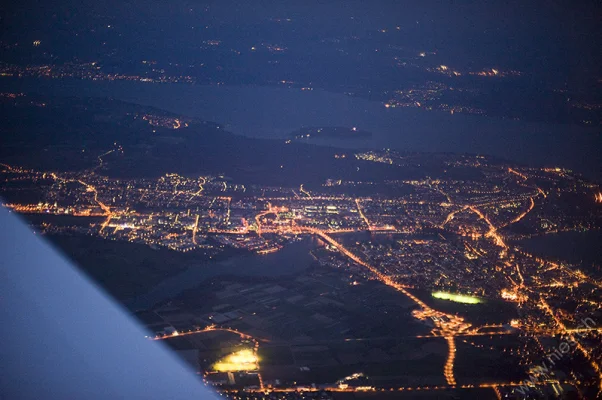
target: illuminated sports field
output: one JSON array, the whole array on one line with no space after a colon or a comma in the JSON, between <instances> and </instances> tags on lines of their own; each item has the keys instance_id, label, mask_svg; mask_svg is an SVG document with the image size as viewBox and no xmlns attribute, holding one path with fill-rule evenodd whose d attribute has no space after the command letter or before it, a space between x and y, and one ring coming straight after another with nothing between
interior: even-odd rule
<instances>
[{"instance_id":1,"label":"illuminated sports field","mask_svg":"<svg viewBox=\"0 0 602 400\"><path fill-rule=\"evenodd\" d=\"M444 292L435 292L431 294L434 298L467 304L477 304L482 303L482 300L476 297L469 296L465 295L455 294Z\"/></svg>"},{"instance_id":2,"label":"illuminated sports field","mask_svg":"<svg viewBox=\"0 0 602 400\"><path fill-rule=\"evenodd\" d=\"M213 370L221 372L251 371L258 369L258 358L251 349L245 349L229 355L225 357L213 365Z\"/></svg>"}]
</instances>

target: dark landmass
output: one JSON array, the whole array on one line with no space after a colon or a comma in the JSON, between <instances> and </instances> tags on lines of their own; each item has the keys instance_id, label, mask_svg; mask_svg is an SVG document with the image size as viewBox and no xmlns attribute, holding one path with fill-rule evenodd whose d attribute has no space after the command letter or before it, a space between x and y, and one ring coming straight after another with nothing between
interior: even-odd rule
<instances>
[{"instance_id":1,"label":"dark landmass","mask_svg":"<svg viewBox=\"0 0 602 400\"><path fill-rule=\"evenodd\" d=\"M350 140L371 137L373 133L366 131L360 130L355 127L350 128L344 127L304 127L290 134L290 138L299 140L309 138L327 138L350 139Z\"/></svg>"},{"instance_id":2,"label":"dark landmass","mask_svg":"<svg viewBox=\"0 0 602 400\"><path fill-rule=\"evenodd\" d=\"M350 151L308 144L239 136L226 131L217 123L180 116L150 107L136 105L112 99L49 97L17 95L0 98L0 115L4 121L0 129L3 140L0 146L0 163L42 170L78 171L95 168L105 176L120 178L155 178L171 172L193 177L205 174L220 176L244 184L259 184L290 187L304 184L309 188L321 185L327 180L386 182L391 180L445 177L462 179L467 177L464 173L474 174L474 170L457 168L448 171L446 155L412 153L404 154L404 164L376 163L354 157Z\"/></svg>"},{"instance_id":3,"label":"dark landmass","mask_svg":"<svg viewBox=\"0 0 602 400\"><path fill-rule=\"evenodd\" d=\"M567 262L579 265L582 269L595 276L602 277L602 248L599 243L602 243L602 231L598 230L592 230L588 232L575 232L573 231L539 235L516 241L517 244L529 251L542 257L546 257L554 259L560 262Z\"/></svg>"},{"instance_id":4,"label":"dark landmass","mask_svg":"<svg viewBox=\"0 0 602 400\"><path fill-rule=\"evenodd\" d=\"M444 363L445 347L442 338L420 338L415 336L429 329L428 325L414 321L410 315L416 306L393 290L378 283L360 280L361 285L349 285L345 272L317 265L300 276L282 277L263 280L237 277L222 277L208 281L174 298L168 307L160 307L156 311L175 328L187 329L192 325L204 326L214 319L229 319L226 324L234 329L268 339L260 344L261 370L265 380L277 377L281 381L309 385L313 382L333 383L341 377L361 370L367 375L365 385L400 385L422 379L432 384L442 384L442 379L437 373L437 367ZM475 351L472 345L465 345L471 356L459 361L458 370L469 381L486 382L494 376L520 380L525 375L512 367L517 361L513 355L504 354L503 347L516 348L522 344L515 336L500 339L502 346L486 353ZM211 338L195 336L170 338L165 344L179 350L200 348L204 359L214 360L219 359L224 343L232 343L231 333L214 333ZM476 307L449 303L443 304L449 312L457 313L470 319L499 323L512 314L509 307L499 304L483 304ZM149 316L147 324L150 329L162 326ZM470 363L479 363L479 372L473 371ZM490 342L490 337L473 339L484 343ZM300 372L299 365L308 366L308 370ZM505 367L501 374L498 369L501 364ZM272 307L263 306L267 300Z\"/></svg>"},{"instance_id":5,"label":"dark landmass","mask_svg":"<svg viewBox=\"0 0 602 400\"><path fill-rule=\"evenodd\" d=\"M86 274L118 300L123 301L130 297L143 294L163 280L180 272L193 262L198 262L200 256L197 252L185 253L177 252L166 249L154 249L145 245L120 241L109 241L98 238L79 236L45 235L47 239L69 258Z\"/></svg>"},{"instance_id":6,"label":"dark landmass","mask_svg":"<svg viewBox=\"0 0 602 400\"><path fill-rule=\"evenodd\" d=\"M264 85L322 89L376 100L392 106L413 107L516 119L598 126L602 123L600 61L599 19L599 7L585 11L569 2L561 8L528 7L521 2L500 8L484 19L481 13L446 18L450 11L442 5L429 5L427 14L391 1L364 7L370 12L389 13L391 20L385 24L358 15L353 6L344 11L325 4L273 18L257 17L256 10L246 11L215 2L211 7L180 7L161 4L139 7L101 5L97 2L73 12L43 4L25 2L9 8L8 17L12 22L3 33L3 57L0 72L7 76L57 78L68 76L84 79L123 79L147 82L176 82L217 85ZM572 15L578 30L555 19L561 14ZM459 7L455 12L467 12L474 7ZM523 23L512 24L506 22L517 18ZM171 17L157 19L155 13ZM268 7L277 14L279 7ZM507 16L516 12L521 16Z\"/></svg>"},{"instance_id":7,"label":"dark landmass","mask_svg":"<svg viewBox=\"0 0 602 400\"><path fill-rule=\"evenodd\" d=\"M557 0L543 6L522 1L416 5L385 1L332 3L275 1L249 2L78 2L60 4L20 2L4 9L1 39L0 90L0 204L19 214L103 288L134 311L151 337L180 352L204 381L229 398L500 398L530 397L599 398L602 385L602 285L599 276L602 186L551 162L570 163L590 174L600 164L593 145L602 125L602 51L602 7ZM192 85L281 87L296 95L316 90L331 97L309 109L304 102L255 93L209 98L210 103L240 118L222 118L240 132L253 125L248 115L271 124L262 130L278 132L275 116L281 118L289 131L306 124L341 124L303 128L278 141L237 136L218 124L177 114L185 110L165 99L154 104L171 108L176 114L111 99L25 95L25 80L33 81L31 92L48 93L44 80L62 88L57 93L105 96L116 91L66 85L69 80L133 83L126 98L141 102L152 97L145 90L167 83L183 103L208 115L221 115L184 94ZM359 140L373 134L345 124L371 126L383 147L421 148L486 149L515 159L514 148L527 166L477 154L412 153L385 149L357 149ZM417 125L438 133L422 145L409 145L407 119L387 118L405 107L423 111ZM519 121L516 131L480 129L497 121L458 117L457 113ZM352 150L311 145L311 138L334 138L357 147ZM248 354L232 359L236 372L229 374L215 363L243 349ZM461 120L463 132L432 122ZM274 100L285 106L256 111L252 104L267 106ZM293 249L293 242L312 238L311 246ZM240 253L254 256L214 263Z\"/></svg>"},{"instance_id":8,"label":"dark landmass","mask_svg":"<svg viewBox=\"0 0 602 400\"><path fill-rule=\"evenodd\" d=\"M516 382L525 378L531 352L539 360L549 353L538 339L545 338L549 349L557 331L541 332L542 323L557 321L542 313L542 302L559 310L558 316L570 327L582 317L598 319L599 295L594 278L572 272L581 266L548 264L509 241L545 232L600 229L600 187L563 168L518 166L489 156L442 153L413 153L384 150L344 150L281 140L252 139L227 132L218 124L113 100L39 97L13 94L1 97L0 114L6 122L0 129L4 140L0 146L1 175L6 183L0 189L13 211L31 215L27 218L89 275L119 300L148 295L156 286L189 266L214 267L198 261L244 251L265 254L287 251L280 246L298 234L318 236L323 243L311 251L315 265L305 273L270 279L230 276L196 282L187 273L206 272L189 268L182 276L189 290L160 297L146 313L140 314L150 332L179 350L198 349L201 370L249 340L214 329L214 325L235 329L253 338L268 338L260 347L262 379L287 387L318 382L331 384L360 370L370 377L354 384L394 387L440 386L449 381L446 364L452 362L459 382L476 385L493 381ZM473 295L485 300L479 305L456 304L432 298L434 290ZM256 385L257 374L238 375L236 387ZM288 255L276 267L294 264L300 258ZM447 329L453 330L454 342L446 344ZM407 289L390 284L398 279Z\"/></svg>"}]
</instances>

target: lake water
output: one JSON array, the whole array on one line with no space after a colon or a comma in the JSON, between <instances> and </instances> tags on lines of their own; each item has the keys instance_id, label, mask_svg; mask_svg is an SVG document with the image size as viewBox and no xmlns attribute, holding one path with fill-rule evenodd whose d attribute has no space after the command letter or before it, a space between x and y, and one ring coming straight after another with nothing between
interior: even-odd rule
<instances>
[{"instance_id":1,"label":"lake water","mask_svg":"<svg viewBox=\"0 0 602 400\"><path fill-rule=\"evenodd\" d=\"M208 279L219 276L263 276L270 277L292 275L305 271L311 266L314 260L308 252L314 247L314 243L311 239L307 238L300 241L288 244L279 252L262 255L256 254L247 254L230 258L224 260L193 265L181 273L162 282L152 289L145 295L133 299L125 304L132 310L145 309L149 308L156 304L174 297L188 289L192 289Z\"/></svg>"},{"instance_id":2,"label":"lake water","mask_svg":"<svg viewBox=\"0 0 602 400\"><path fill-rule=\"evenodd\" d=\"M306 91L289 88L247 86L207 86L183 84L161 84L121 81L49 80L1 78L0 83L2 90L68 96L110 97L125 101L152 106L176 113L218 122L231 132L257 138L284 139L292 132L304 126L338 126L354 127L374 133L372 137L358 140L324 139L313 143L352 148L391 148L403 151L447 152L489 154L525 164L568 167L597 180L602 180L601 164L602 160L602 138L601 129L506 120L495 118L401 108L387 109L381 103L320 90ZM214 276L233 274L245 276L275 276L301 272L311 264L307 243L296 243L286 247L280 252L268 255L250 255L213 263L192 266L184 272L162 283L146 295L130 302L134 308L144 308L165 300ZM600 236L593 240L575 239L572 234L549 235L530 239L522 244L531 251L558 258L576 261L600 258ZM585 254L593 248L599 252L594 257Z\"/></svg>"},{"instance_id":3,"label":"lake water","mask_svg":"<svg viewBox=\"0 0 602 400\"><path fill-rule=\"evenodd\" d=\"M238 134L259 138L283 139L291 132L305 126L337 126L354 127L374 133L372 137L358 140L328 139L314 142L338 147L365 148L390 148L407 151L489 154L529 165L556 166L571 168L597 180L602 180L601 164L602 160L602 130L597 128L507 120L496 118L401 108L387 109L381 103L320 90L306 91L289 88L247 86L207 86L184 84L160 84L123 81L47 80L3 78L0 83L5 90L73 96L111 97L122 100L156 107L177 113L221 123L228 130Z\"/></svg>"},{"instance_id":4,"label":"lake water","mask_svg":"<svg viewBox=\"0 0 602 400\"><path fill-rule=\"evenodd\" d=\"M563 232L552 234L543 235L521 240L516 242L527 251L540 256L548 257L579 265L590 272L600 275L599 267L602 265L602 231L598 230L593 230L585 232ZM592 267L597 264L598 268Z\"/></svg>"}]
</instances>

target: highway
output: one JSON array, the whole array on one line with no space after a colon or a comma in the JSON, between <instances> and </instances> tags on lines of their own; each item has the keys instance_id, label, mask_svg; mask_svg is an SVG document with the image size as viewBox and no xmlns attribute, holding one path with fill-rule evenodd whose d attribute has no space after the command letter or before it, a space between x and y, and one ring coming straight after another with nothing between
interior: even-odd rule
<instances>
[{"instance_id":1,"label":"highway","mask_svg":"<svg viewBox=\"0 0 602 400\"><path fill-rule=\"evenodd\" d=\"M454 336L468 331L471 325L456 315L446 314L431 308L422 301L412 294L403 286L379 271L374 267L361 259L324 232L314 228L310 228L302 227L301 230L318 236L337 249L344 255L356 263L366 268L379 280L385 284L396 289L414 301L422 309L418 312L414 312L413 315L420 320L430 319L434 323L436 328L433 330L433 334L439 334L445 337L448 344L448 355L446 363L444 367L444 375L449 385L455 385L455 380L453 372L456 348L455 347Z\"/></svg>"}]
</instances>

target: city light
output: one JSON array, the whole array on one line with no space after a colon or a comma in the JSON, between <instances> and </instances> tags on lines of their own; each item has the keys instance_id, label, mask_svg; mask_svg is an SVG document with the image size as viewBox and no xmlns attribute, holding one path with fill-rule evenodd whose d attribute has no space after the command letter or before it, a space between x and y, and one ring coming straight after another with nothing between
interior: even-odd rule
<instances>
[{"instance_id":1,"label":"city light","mask_svg":"<svg viewBox=\"0 0 602 400\"><path fill-rule=\"evenodd\" d=\"M418 178L400 181L399 185L414 188L410 194L397 197L367 195L331 194L316 185L272 188L241 185L218 176L191 177L170 173L155 179L117 179L101 176L102 169L123 151L118 143L103 151L96 157L97 165L84 172L37 171L0 163L6 181L12 182L48 180L47 197L38 202L5 204L20 213L96 218L94 223L77 231L92 236L162 247L178 252L203 251L210 258L231 247L268 258L302 236L312 236L327 245L310 255L319 263L345 273L345 287L360 292L371 281L387 285L417 305L410 315L428 327L429 333L415 337L444 339L447 346L446 359L437 367L447 384L439 387L407 386L398 390L413 391L458 387L455 374L457 339L521 334L530 337L572 335L576 349L596 372L600 371L594 348L576 334L599 332L594 329L577 330L570 328L570 316L557 306L559 293L577 302L585 310L593 310L600 303L578 289L585 287L602 287L601 283L581 270L528 253L514 242L516 235L505 227L521 223L543 232L559 230L563 221L542 206L555 200L558 190L552 190L550 182L557 182L571 193L578 193L584 204L591 203L592 191L596 202L602 201L602 194L596 185L566 177L569 172L491 164L479 156L446 160L447 167L473 168L497 179L493 181L458 181L441 178ZM473 305L497 299L507 300L525 311L521 318L494 324L472 324L460 314L442 312L426 304L414 290L427 288L434 299ZM221 330L238 334L244 347L254 342L253 349L240 350L228 355L206 368L206 373L248 371L258 377L260 391L264 384L257 355L259 340L235 330L213 326L205 328L169 330L157 333L153 340L167 340ZM357 160L388 165L404 165L408 158L386 150L351 153L332 152L333 158ZM327 389L335 391L381 390L377 386L359 385L346 381ZM346 185L352 189L368 183L331 179L322 186L344 191ZM44 222L39 229L43 232L71 233L72 227L63 227ZM184 119L161 120L165 129L184 128ZM349 241L341 234L364 233L367 238ZM490 388L514 387L514 382L499 382ZM382 243L376 237L381 233L389 239ZM286 390L296 390L302 386L290 386ZM269 390L285 390L267 386Z\"/></svg>"},{"instance_id":2,"label":"city light","mask_svg":"<svg viewBox=\"0 0 602 400\"><path fill-rule=\"evenodd\" d=\"M258 358L251 349L244 349L227 356L215 363L212 368L216 371L223 372L252 371L257 370L259 360Z\"/></svg>"},{"instance_id":3,"label":"city light","mask_svg":"<svg viewBox=\"0 0 602 400\"><path fill-rule=\"evenodd\" d=\"M83 0L58 7L17 7L6 20L0 75L7 83L0 93L3 136L0 145L0 205L29 225L35 238L55 247L141 322L141 344L168 348L197 374L196 381L228 400L371 398L560 398L602 398L602 259L597 249L602 228L602 184L598 141L602 120L602 53L597 47L602 33L597 2L558 2L551 13L499 2L397 2L379 1L258 2L229 1L137 4L116 7ZM120 337L113 330L98 335Z\"/></svg>"}]
</instances>

